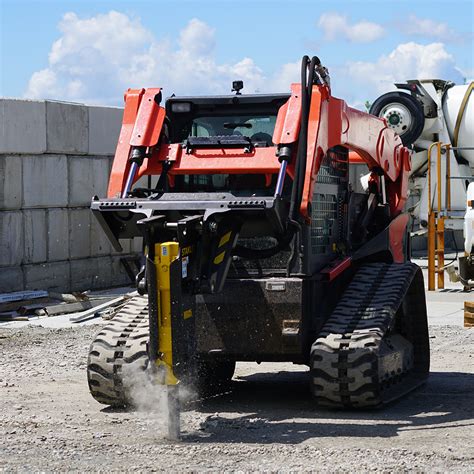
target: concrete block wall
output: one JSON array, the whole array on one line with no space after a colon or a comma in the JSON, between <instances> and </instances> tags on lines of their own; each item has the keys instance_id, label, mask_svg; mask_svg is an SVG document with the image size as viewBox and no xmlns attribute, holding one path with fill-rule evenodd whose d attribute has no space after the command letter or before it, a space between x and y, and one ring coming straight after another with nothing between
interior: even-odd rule
<instances>
[{"instance_id":1,"label":"concrete block wall","mask_svg":"<svg viewBox=\"0 0 474 474\"><path fill-rule=\"evenodd\" d=\"M17 99L0 99L0 293L28 289L45 289L65 291L94 289L125 284L129 281L119 258L141 251L141 241L125 242L122 254L114 251L89 209L92 195L105 196L113 157L121 123L122 109L49 101L33 101Z\"/></svg>"}]
</instances>

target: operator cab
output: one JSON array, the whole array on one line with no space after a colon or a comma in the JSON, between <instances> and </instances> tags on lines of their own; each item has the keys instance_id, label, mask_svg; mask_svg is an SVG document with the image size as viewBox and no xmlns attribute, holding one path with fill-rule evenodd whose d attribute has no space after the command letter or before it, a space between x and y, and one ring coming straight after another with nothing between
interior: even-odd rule
<instances>
[{"instance_id":1,"label":"operator cab","mask_svg":"<svg viewBox=\"0 0 474 474\"><path fill-rule=\"evenodd\" d=\"M172 97L167 100L165 105L168 122L169 138L171 143L182 143L193 148L197 147L232 146L241 146L244 142L256 147L267 146L273 146L272 137L279 109L289 98L289 94L257 94L253 95L206 96L202 97Z\"/></svg>"},{"instance_id":2,"label":"operator cab","mask_svg":"<svg viewBox=\"0 0 474 474\"><path fill-rule=\"evenodd\" d=\"M188 153L198 148L239 148L244 154L249 153L255 148L274 146L272 139L279 108L288 101L290 94L264 94L244 95L240 94L241 87L234 87L235 81L233 85L236 95L191 97L169 97L166 102L166 126L170 143L180 143ZM176 176L174 191L184 192L210 192L231 190L238 195L272 195L276 180L276 175L269 184L264 175L252 174L240 175L214 174L212 175L188 175Z\"/></svg>"}]
</instances>

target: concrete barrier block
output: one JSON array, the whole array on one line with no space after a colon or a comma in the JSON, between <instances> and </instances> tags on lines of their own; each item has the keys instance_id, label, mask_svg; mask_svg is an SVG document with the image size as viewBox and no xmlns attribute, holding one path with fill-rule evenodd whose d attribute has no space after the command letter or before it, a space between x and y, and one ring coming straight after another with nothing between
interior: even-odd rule
<instances>
[{"instance_id":1,"label":"concrete barrier block","mask_svg":"<svg viewBox=\"0 0 474 474\"><path fill-rule=\"evenodd\" d=\"M0 292L9 292L20 291L24 289L23 272L23 268L19 266L17 267L0 267Z\"/></svg>"},{"instance_id":2,"label":"concrete barrier block","mask_svg":"<svg viewBox=\"0 0 474 474\"><path fill-rule=\"evenodd\" d=\"M70 265L68 261L64 262L57 262L40 264L26 265L24 267L24 274L25 288L29 290L50 290L63 292L66 291L70 291Z\"/></svg>"},{"instance_id":3,"label":"concrete barrier block","mask_svg":"<svg viewBox=\"0 0 474 474\"><path fill-rule=\"evenodd\" d=\"M123 112L123 108L109 107L89 106L89 154L94 155L114 155L121 127Z\"/></svg>"},{"instance_id":4,"label":"concrete barrier block","mask_svg":"<svg viewBox=\"0 0 474 474\"><path fill-rule=\"evenodd\" d=\"M37 156L28 156L22 157L23 177L23 207L27 208L62 207L66 207L68 202L68 179L67 160L65 155L41 155Z\"/></svg>"},{"instance_id":5,"label":"concrete barrier block","mask_svg":"<svg viewBox=\"0 0 474 474\"><path fill-rule=\"evenodd\" d=\"M109 288L115 286L112 276L112 260L110 256L105 257L101 257L96 259L98 266L94 281L95 287L96 289L105 288Z\"/></svg>"},{"instance_id":6,"label":"concrete barrier block","mask_svg":"<svg viewBox=\"0 0 474 474\"><path fill-rule=\"evenodd\" d=\"M20 265L23 259L24 242L23 233L23 213L20 211L2 211L0 215L0 266L11 266Z\"/></svg>"},{"instance_id":7,"label":"concrete barrier block","mask_svg":"<svg viewBox=\"0 0 474 474\"><path fill-rule=\"evenodd\" d=\"M91 256L95 256L110 255L113 249L111 244L105 233L101 227L99 223L95 217L91 215Z\"/></svg>"},{"instance_id":8,"label":"concrete barrier block","mask_svg":"<svg viewBox=\"0 0 474 474\"><path fill-rule=\"evenodd\" d=\"M102 265L107 268L110 276L110 259L87 258L89 259L71 260L71 291L84 291L92 289L100 288L99 280L100 266Z\"/></svg>"},{"instance_id":9,"label":"concrete barrier block","mask_svg":"<svg viewBox=\"0 0 474 474\"><path fill-rule=\"evenodd\" d=\"M48 240L48 246L47 244L48 253L47 257L48 261L57 261L69 259L69 217L67 209L49 209L47 218Z\"/></svg>"},{"instance_id":10,"label":"concrete barrier block","mask_svg":"<svg viewBox=\"0 0 474 474\"><path fill-rule=\"evenodd\" d=\"M84 105L62 102L46 101L46 119L47 127L46 131L47 145L47 151L53 153L73 153L88 154L89 134L88 109Z\"/></svg>"},{"instance_id":11,"label":"concrete barrier block","mask_svg":"<svg viewBox=\"0 0 474 474\"><path fill-rule=\"evenodd\" d=\"M111 252L114 254L130 254L131 250L131 244L132 240L130 239L119 239L119 243L121 244L123 250L121 251L123 252L117 252L112 248L113 251Z\"/></svg>"},{"instance_id":12,"label":"concrete barrier block","mask_svg":"<svg viewBox=\"0 0 474 474\"><path fill-rule=\"evenodd\" d=\"M9 210L14 209L20 209L22 205L22 159L18 156L0 156L0 209L5 209Z\"/></svg>"},{"instance_id":13,"label":"concrete barrier block","mask_svg":"<svg viewBox=\"0 0 474 474\"><path fill-rule=\"evenodd\" d=\"M142 253L143 251L143 237L136 237L132 239L131 243L131 247L130 249L131 253Z\"/></svg>"},{"instance_id":14,"label":"concrete barrier block","mask_svg":"<svg viewBox=\"0 0 474 474\"><path fill-rule=\"evenodd\" d=\"M92 164L94 180L94 184L93 195L97 195L101 198L105 198L107 195L107 191L111 168L110 164L111 162L110 158L104 158L97 158L92 160Z\"/></svg>"},{"instance_id":15,"label":"concrete barrier block","mask_svg":"<svg viewBox=\"0 0 474 474\"><path fill-rule=\"evenodd\" d=\"M112 264L111 265L111 275L110 286L118 286L131 285L133 284L125 270L123 265L120 260L123 257L117 256L112 256L111 259Z\"/></svg>"},{"instance_id":16,"label":"concrete barrier block","mask_svg":"<svg viewBox=\"0 0 474 474\"><path fill-rule=\"evenodd\" d=\"M46 110L44 101L35 101L19 99L12 99L2 98L0 101L0 153L44 153L46 149Z\"/></svg>"},{"instance_id":17,"label":"concrete barrier block","mask_svg":"<svg viewBox=\"0 0 474 474\"><path fill-rule=\"evenodd\" d=\"M24 244L23 263L36 263L45 262L47 259L47 241L48 237L47 232L46 210L38 209L36 210L26 210L23 212L24 226Z\"/></svg>"},{"instance_id":18,"label":"concrete barrier block","mask_svg":"<svg viewBox=\"0 0 474 474\"><path fill-rule=\"evenodd\" d=\"M87 156L72 156L68 158L69 176L69 206L89 206L94 195L101 197L106 197L108 183L110 163L110 159L105 157L101 158L96 157L94 158Z\"/></svg>"},{"instance_id":19,"label":"concrete barrier block","mask_svg":"<svg viewBox=\"0 0 474 474\"><path fill-rule=\"evenodd\" d=\"M69 235L70 257L71 259L80 258L85 258L90 257L91 253L91 238L90 240L91 213L89 209L71 209L69 212Z\"/></svg>"}]
</instances>

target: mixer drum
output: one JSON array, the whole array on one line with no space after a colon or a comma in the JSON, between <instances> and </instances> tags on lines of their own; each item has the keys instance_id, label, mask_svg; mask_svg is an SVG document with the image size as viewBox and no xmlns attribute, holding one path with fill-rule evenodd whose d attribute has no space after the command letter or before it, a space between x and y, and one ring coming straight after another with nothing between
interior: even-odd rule
<instances>
[{"instance_id":1,"label":"mixer drum","mask_svg":"<svg viewBox=\"0 0 474 474\"><path fill-rule=\"evenodd\" d=\"M451 141L454 147L469 147L474 148L474 81L467 85L461 85L455 86L447 90L443 98L443 111L448 129ZM474 167L474 149L469 150L459 150L458 155L468 161L471 167Z\"/></svg>"}]
</instances>

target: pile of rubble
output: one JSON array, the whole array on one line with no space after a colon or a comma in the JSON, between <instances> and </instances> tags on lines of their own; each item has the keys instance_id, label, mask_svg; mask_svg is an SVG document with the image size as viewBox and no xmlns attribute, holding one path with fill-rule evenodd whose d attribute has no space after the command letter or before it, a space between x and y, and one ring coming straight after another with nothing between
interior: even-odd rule
<instances>
[{"instance_id":1,"label":"pile of rubble","mask_svg":"<svg viewBox=\"0 0 474 474\"><path fill-rule=\"evenodd\" d=\"M127 302L136 293L127 288L122 291L108 292L100 293L84 292L77 292L66 294L35 290L31 291L24 291L0 294L0 324L21 321L35 321L57 316L68 315L70 323L81 323L96 318L111 319Z\"/></svg>"}]
</instances>

